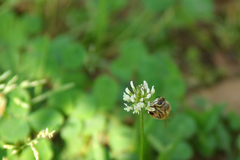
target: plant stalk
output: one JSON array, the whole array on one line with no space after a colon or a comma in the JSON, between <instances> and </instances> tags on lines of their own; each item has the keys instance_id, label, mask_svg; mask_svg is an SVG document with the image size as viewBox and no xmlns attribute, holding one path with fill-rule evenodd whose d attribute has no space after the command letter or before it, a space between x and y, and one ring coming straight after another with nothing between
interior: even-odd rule
<instances>
[{"instance_id":1,"label":"plant stalk","mask_svg":"<svg viewBox=\"0 0 240 160\"><path fill-rule=\"evenodd\" d=\"M140 138L140 160L143 160L144 146L144 132L143 117L143 110L141 110L140 113L140 135L141 133Z\"/></svg>"}]
</instances>

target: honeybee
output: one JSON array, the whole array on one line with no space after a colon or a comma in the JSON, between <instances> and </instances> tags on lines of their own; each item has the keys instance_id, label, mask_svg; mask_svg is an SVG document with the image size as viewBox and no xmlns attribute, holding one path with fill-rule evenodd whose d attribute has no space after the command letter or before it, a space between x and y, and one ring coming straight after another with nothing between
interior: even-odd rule
<instances>
[{"instance_id":1,"label":"honeybee","mask_svg":"<svg viewBox=\"0 0 240 160\"><path fill-rule=\"evenodd\" d=\"M165 129L166 131L168 120L170 117L171 119L173 115L171 110L171 106L169 102L164 99L166 98L162 97L160 97L156 99L152 102L150 107L152 107L156 110L154 111L148 111L149 115L154 118L157 119L162 120L160 119L165 119Z\"/></svg>"}]
</instances>

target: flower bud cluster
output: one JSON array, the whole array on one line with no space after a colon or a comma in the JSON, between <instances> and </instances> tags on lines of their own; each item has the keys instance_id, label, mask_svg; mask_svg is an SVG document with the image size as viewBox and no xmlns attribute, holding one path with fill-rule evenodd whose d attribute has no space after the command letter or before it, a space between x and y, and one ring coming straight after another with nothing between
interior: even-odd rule
<instances>
[{"instance_id":1,"label":"flower bud cluster","mask_svg":"<svg viewBox=\"0 0 240 160\"><path fill-rule=\"evenodd\" d=\"M143 84L141 84L135 87L133 83L133 81L130 82L130 84L132 89L132 93L128 88L126 88L124 93L123 94L123 100L127 102L132 103L131 105L127 105L125 102L124 105L127 106L123 109L126 110L128 112L131 110L133 110L133 114L138 113L139 115L139 110L140 112L142 108L145 108L145 110L152 111L154 111L154 108L150 107L150 101L149 99L155 92L154 86L152 86L151 90L150 90L146 81L143 81Z\"/></svg>"}]
</instances>

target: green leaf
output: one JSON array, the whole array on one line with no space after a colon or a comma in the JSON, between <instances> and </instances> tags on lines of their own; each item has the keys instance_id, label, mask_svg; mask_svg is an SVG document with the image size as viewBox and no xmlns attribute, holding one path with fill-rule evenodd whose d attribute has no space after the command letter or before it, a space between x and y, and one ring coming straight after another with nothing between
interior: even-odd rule
<instances>
[{"instance_id":1,"label":"green leaf","mask_svg":"<svg viewBox=\"0 0 240 160\"><path fill-rule=\"evenodd\" d=\"M67 90L69 91L62 92L55 94L52 95L48 100L48 104L53 108L58 109L66 115L70 115L73 112L75 104L75 100L78 95L78 94L82 93L76 90Z\"/></svg>"},{"instance_id":2,"label":"green leaf","mask_svg":"<svg viewBox=\"0 0 240 160\"><path fill-rule=\"evenodd\" d=\"M50 45L50 38L46 36L42 37L38 37L34 39L32 39L28 46L30 48L29 53L27 53L22 56L22 60L21 67L22 69L26 75L26 77L28 77L30 76L26 73L31 73L32 76L36 78L42 78L46 75L45 74L50 72L54 69L52 69L55 64L54 63L50 63L49 65L48 61L50 60L48 52Z\"/></svg>"},{"instance_id":3,"label":"green leaf","mask_svg":"<svg viewBox=\"0 0 240 160\"><path fill-rule=\"evenodd\" d=\"M229 112L227 116L228 122L231 129L235 131L238 131L240 126L240 119L239 115L235 112Z\"/></svg>"},{"instance_id":4,"label":"green leaf","mask_svg":"<svg viewBox=\"0 0 240 160\"><path fill-rule=\"evenodd\" d=\"M130 151L134 149L134 136L132 128L129 127L125 125L120 124L120 123L113 119L112 120L110 123L108 132L109 138L109 145L112 151L112 154L116 156L113 157L119 157L117 156L123 152L128 152L126 153L132 152Z\"/></svg>"},{"instance_id":5,"label":"green leaf","mask_svg":"<svg viewBox=\"0 0 240 160\"><path fill-rule=\"evenodd\" d=\"M37 144L34 144L34 146L39 154L39 159L50 160L53 158L53 152L51 148L50 142L49 141L45 139L40 139L42 140L39 140ZM30 147L28 147L24 149L20 156L20 160L35 160L35 158L33 154L33 152Z\"/></svg>"},{"instance_id":6,"label":"green leaf","mask_svg":"<svg viewBox=\"0 0 240 160\"><path fill-rule=\"evenodd\" d=\"M72 115L76 116L77 117L82 120L83 120L87 119L91 117L95 114L97 107L95 104L95 102L92 96L91 96L84 94L80 94L76 101L76 108L73 110Z\"/></svg>"},{"instance_id":7,"label":"green leaf","mask_svg":"<svg viewBox=\"0 0 240 160\"><path fill-rule=\"evenodd\" d=\"M20 88L16 88L16 89L11 92L10 92L9 96L9 100L7 110L8 114L13 115L17 117L26 117L29 112L30 108L30 96L28 92L24 89Z\"/></svg>"},{"instance_id":8,"label":"green leaf","mask_svg":"<svg viewBox=\"0 0 240 160\"><path fill-rule=\"evenodd\" d=\"M24 140L29 135L30 131L30 129L28 123L23 119L17 119L13 118L11 119L4 119L0 121L0 135L1 139L2 139L7 142L11 143L15 143L19 141Z\"/></svg>"},{"instance_id":9,"label":"green leaf","mask_svg":"<svg viewBox=\"0 0 240 160\"><path fill-rule=\"evenodd\" d=\"M106 119L103 115L97 114L92 117L92 118L85 120L84 125L84 133L87 134L91 134L98 133L102 131L103 131L104 128L106 123Z\"/></svg>"},{"instance_id":10,"label":"green leaf","mask_svg":"<svg viewBox=\"0 0 240 160\"><path fill-rule=\"evenodd\" d=\"M96 104L100 105L98 106L104 109L111 109L115 107L119 90L119 87L115 80L110 77L106 75L101 75L94 81L93 88L93 95L96 101Z\"/></svg>"},{"instance_id":11,"label":"green leaf","mask_svg":"<svg viewBox=\"0 0 240 160\"><path fill-rule=\"evenodd\" d=\"M47 128L50 130L48 131L58 130L61 126L63 124L64 120L63 116L57 111L53 109L49 109L43 108L34 112L29 115L29 123L32 128L37 132L38 132Z\"/></svg>"},{"instance_id":12,"label":"green leaf","mask_svg":"<svg viewBox=\"0 0 240 160\"><path fill-rule=\"evenodd\" d=\"M198 20L210 20L213 18L214 14L214 4L212 0L193 0L195 1L189 0L182 0L180 3L180 5L179 10L177 10L176 22L182 24L191 24L197 21Z\"/></svg>"},{"instance_id":13,"label":"green leaf","mask_svg":"<svg viewBox=\"0 0 240 160\"><path fill-rule=\"evenodd\" d=\"M156 91L155 95L157 96L161 96L165 97L171 104L174 111L175 110L177 106L176 100L177 100L184 97L186 91L186 87L182 76L180 71L177 66L172 59L168 56L164 54L159 55L159 54L153 56L149 58L144 58L146 59L142 60L141 65L138 67L139 71L139 75L140 79L145 80L150 84L155 86Z\"/></svg>"},{"instance_id":14,"label":"green leaf","mask_svg":"<svg viewBox=\"0 0 240 160\"><path fill-rule=\"evenodd\" d=\"M62 57L63 61L62 60L63 64L62 64L65 68L70 69L75 69L83 65L85 53L86 52L83 46L80 44L73 42L71 42L64 50Z\"/></svg>"},{"instance_id":15,"label":"green leaf","mask_svg":"<svg viewBox=\"0 0 240 160\"><path fill-rule=\"evenodd\" d=\"M61 137L64 139L71 139L71 138L76 136L79 135L80 131L81 133L82 127L82 123L78 118L74 116L70 116L67 120L65 124L60 133Z\"/></svg>"},{"instance_id":16,"label":"green leaf","mask_svg":"<svg viewBox=\"0 0 240 160\"><path fill-rule=\"evenodd\" d=\"M85 141L87 140L83 138L85 137L74 137L70 138L64 140L66 141L64 141L66 145L66 146L62 152L60 153L63 160L64 159L79 159L79 153L84 152L86 151L86 147L88 142Z\"/></svg>"},{"instance_id":17,"label":"green leaf","mask_svg":"<svg viewBox=\"0 0 240 160\"><path fill-rule=\"evenodd\" d=\"M193 151L191 147L188 143L184 142L179 142L181 143L178 143L171 153L170 152L172 158L170 159L177 160L184 160L191 159L193 156Z\"/></svg>"},{"instance_id":18,"label":"green leaf","mask_svg":"<svg viewBox=\"0 0 240 160\"><path fill-rule=\"evenodd\" d=\"M240 134L239 134L236 140L236 144L239 151L240 151Z\"/></svg>"},{"instance_id":19,"label":"green leaf","mask_svg":"<svg viewBox=\"0 0 240 160\"><path fill-rule=\"evenodd\" d=\"M161 11L168 8L169 7L173 6L176 0L143 0L143 2L147 8L148 8L154 11Z\"/></svg>"},{"instance_id":20,"label":"green leaf","mask_svg":"<svg viewBox=\"0 0 240 160\"><path fill-rule=\"evenodd\" d=\"M72 38L68 36L67 36L62 35L57 37L52 41L51 46L49 51L51 56L50 57L51 60L55 61L54 63L58 64L58 66L69 69L77 69L77 68L82 66L84 61L85 52L86 52L83 46L80 44L76 42L74 42Z\"/></svg>"},{"instance_id":21,"label":"green leaf","mask_svg":"<svg viewBox=\"0 0 240 160\"><path fill-rule=\"evenodd\" d=\"M0 31L1 43L2 43L9 49L13 49L11 50L18 49L22 46L22 45L26 43L27 39L26 35L24 31L25 24L20 20L16 18L14 12L8 12L3 16L4 15L0 15L1 16L0 21Z\"/></svg>"},{"instance_id":22,"label":"green leaf","mask_svg":"<svg viewBox=\"0 0 240 160\"><path fill-rule=\"evenodd\" d=\"M92 149L92 153L91 151L88 153L92 155L90 156L94 158L90 158L93 159L104 160L109 159L107 155L107 152L105 147L101 143L98 138L97 135L95 135L93 136Z\"/></svg>"},{"instance_id":23,"label":"green leaf","mask_svg":"<svg viewBox=\"0 0 240 160\"><path fill-rule=\"evenodd\" d=\"M196 145L197 150L202 156L207 157L211 157L214 153L215 149L216 151L217 144L217 140L215 136L213 134L209 133L199 133L196 138L195 143L195 147Z\"/></svg>"},{"instance_id":24,"label":"green leaf","mask_svg":"<svg viewBox=\"0 0 240 160\"><path fill-rule=\"evenodd\" d=\"M112 73L117 76L121 79L127 81L132 77L134 73L138 70L139 66L142 66L141 62L147 57L147 49L143 42L139 40L135 39L131 39L133 40L128 40L122 43L120 47L120 57L118 58L112 63L111 68Z\"/></svg>"},{"instance_id":25,"label":"green leaf","mask_svg":"<svg viewBox=\"0 0 240 160\"><path fill-rule=\"evenodd\" d=\"M231 147L231 136L227 129L222 123L218 123L216 129L216 134L218 145L219 148L227 152L229 152Z\"/></svg>"},{"instance_id":26,"label":"green leaf","mask_svg":"<svg viewBox=\"0 0 240 160\"><path fill-rule=\"evenodd\" d=\"M150 128L148 132L149 132L148 137L149 142L156 150L165 152L167 147L168 146L172 144L176 143L181 139L185 139L189 138L196 132L197 128L195 121L189 116L185 114L182 114L178 115L174 115L173 119L168 120L168 125L166 130L164 130L165 126L164 125L164 120L156 120L149 117L150 118L146 126Z\"/></svg>"},{"instance_id":27,"label":"green leaf","mask_svg":"<svg viewBox=\"0 0 240 160\"><path fill-rule=\"evenodd\" d=\"M27 14L23 16L22 20L24 24L24 31L29 34L35 34L40 32L42 28L42 21L41 17L36 15L31 14Z\"/></svg>"}]
</instances>

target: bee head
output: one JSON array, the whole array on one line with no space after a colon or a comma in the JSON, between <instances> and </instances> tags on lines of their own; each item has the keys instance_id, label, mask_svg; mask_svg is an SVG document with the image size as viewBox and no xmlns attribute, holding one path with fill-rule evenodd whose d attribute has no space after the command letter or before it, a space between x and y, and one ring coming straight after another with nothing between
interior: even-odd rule
<instances>
[{"instance_id":1,"label":"bee head","mask_svg":"<svg viewBox=\"0 0 240 160\"><path fill-rule=\"evenodd\" d=\"M160 105L164 104L165 98L164 97L160 97L158 100L158 105Z\"/></svg>"}]
</instances>

